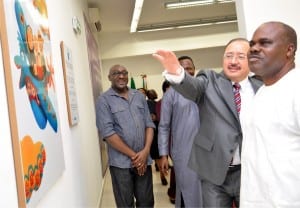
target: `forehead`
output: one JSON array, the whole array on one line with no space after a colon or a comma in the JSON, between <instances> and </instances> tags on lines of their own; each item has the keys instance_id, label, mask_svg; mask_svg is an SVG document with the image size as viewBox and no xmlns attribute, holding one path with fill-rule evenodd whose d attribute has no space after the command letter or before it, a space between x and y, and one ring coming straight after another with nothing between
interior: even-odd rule
<instances>
[{"instance_id":1,"label":"forehead","mask_svg":"<svg viewBox=\"0 0 300 208\"><path fill-rule=\"evenodd\" d=\"M189 59L182 59L181 61L180 59L180 64L191 65L192 65L192 61Z\"/></svg>"},{"instance_id":2,"label":"forehead","mask_svg":"<svg viewBox=\"0 0 300 208\"><path fill-rule=\"evenodd\" d=\"M282 29L281 25L274 23L267 23L269 24L264 24L259 27L254 33L252 39L252 40L265 39L273 39L278 37L279 39L283 34L283 27ZM283 38L282 36L281 38Z\"/></svg>"},{"instance_id":3,"label":"forehead","mask_svg":"<svg viewBox=\"0 0 300 208\"><path fill-rule=\"evenodd\" d=\"M231 43L226 47L225 52L226 53L247 53L247 52L249 48L249 43L245 41L235 41Z\"/></svg>"},{"instance_id":4,"label":"forehead","mask_svg":"<svg viewBox=\"0 0 300 208\"><path fill-rule=\"evenodd\" d=\"M117 71L122 71L126 70L126 68L122 66L116 66L112 68L111 69L110 71L112 72Z\"/></svg>"}]
</instances>

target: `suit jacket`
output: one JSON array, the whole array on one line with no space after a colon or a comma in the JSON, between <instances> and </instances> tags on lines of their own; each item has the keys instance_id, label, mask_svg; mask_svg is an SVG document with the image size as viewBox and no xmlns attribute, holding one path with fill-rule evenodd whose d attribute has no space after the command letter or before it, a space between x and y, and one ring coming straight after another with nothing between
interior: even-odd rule
<instances>
[{"instance_id":1,"label":"suit jacket","mask_svg":"<svg viewBox=\"0 0 300 208\"><path fill-rule=\"evenodd\" d=\"M183 81L178 85L173 85L174 89L183 95L183 96L196 102L199 108L199 113L201 121L200 129L194 139L188 164L190 168L197 172L201 179L207 180L216 185L221 185L224 181L232 158L237 145L242 145L242 132L238 114L237 115L232 86L232 82L227 78L225 76L223 72L219 73L209 70L200 71L195 78L186 73ZM249 77L249 80L252 86L255 93L262 84L262 82L254 78Z\"/></svg>"}]
</instances>

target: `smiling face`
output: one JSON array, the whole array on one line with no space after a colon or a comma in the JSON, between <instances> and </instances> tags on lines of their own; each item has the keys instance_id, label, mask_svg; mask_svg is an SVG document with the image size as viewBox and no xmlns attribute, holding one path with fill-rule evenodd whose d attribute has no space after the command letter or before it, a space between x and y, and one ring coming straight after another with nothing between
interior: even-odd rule
<instances>
[{"instance_id":1,"label":"smiling face","mask_svg":"<svg viewBox=\"0 0 300 208\"><path fill-rule=\"evenodd\" d=\"M248 62L247 58L247 54L249 49L249 45L248 41L240 39L236 40L235 40L227 45L227 46L224 53L223 60L223 70L227 78L234 82L239 82L246 78L248 76L249 72Z\"/></svg>"},{"instance_id":2,"label":"smiling face","mask_svg":"<svg viewBox=\"0 0 300 208\"><path fill-rule=\"evenodd\" d=\"M128 73L127 69L123 66L119 65L115 65L111 67L108 77L111 82L111 87L118 92L123 92L127 91L128 77Z\"/></svg>"}]
</instances>

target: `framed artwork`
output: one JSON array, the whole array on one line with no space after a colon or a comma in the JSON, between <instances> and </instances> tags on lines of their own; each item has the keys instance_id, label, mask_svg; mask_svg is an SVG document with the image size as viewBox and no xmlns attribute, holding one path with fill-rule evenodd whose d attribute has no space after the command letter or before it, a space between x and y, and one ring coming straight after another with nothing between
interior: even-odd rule
<instances>
[{"instance_id":1,"label":"framed artwork","mask_svg":"<svg viewBox=\"0 0 300 208\"><path fill-rule=\"evenodd\" d=\"M64 75L65 88L67 103L68 115L69 125L72 126L78 123L79 118L78 107L76 92L75 80L74 76L73 65L73 59L71 49L64 44L63 40L60 44L62 60L62 64Z\"/></svg>"},{"instance_id":2,"label":"framed artwork","mask_svg":"<svg viewBox=\"0 0 300 208\"><path fill-rule=\"evenodd\" d=\"M13 0L5 1L1 0L0 5L0 26L4 71L6 83L7 96L9 108L9 113L16 177L19 207L35 207L43 196L51 187L61 175L65 168L57 105L57 99L54 78L55 69L52 64L50 33L48 25L48 20L47 5L45 0Z\"/></svg>"},{"instance_id":3,"label":"framed artwork","mask_svg":"<svg viewBox=\"0 0 300 208\"><path fill-rule=\"evenodd\" d=\"M2 168L0 170L0 196L4 196L0 202L0 207L18 207L18 202L16 199L16 183L14 163L12 149L12 145L10 129L10 122L8 114L8 103L6 98L7 96L5 87L4 66L2 52L2 47L1 42L2 36L0 32L0 86L0 97L3 99L0 99L0 115L1 130L0 149L1 155L0 160L0 164L2 164ZM1 29L1 22L0 24L0 31Z\"/></svg>"},{"instance_id":4,"label":"framed artwork","mask_svg":"<svg viewBox=\"0 0 300 208\"><path fill-rule=\"evenodd\" d=\"M88 57L89 61L89 65L90 75L92 83L93 96L94 100L94 105L96 105L96 100L98 97L103 91L102 87L101 72L100 57L99 53L98 44L93 35L87 19L85 15L84 16L84 21L86 36ZM101 138L100 134L98 134L99 139L100 151L101 152L102 176L104 177L108 164L108 160L107 149L106 145L104 142Z\"/></svg>"}]
</instances>

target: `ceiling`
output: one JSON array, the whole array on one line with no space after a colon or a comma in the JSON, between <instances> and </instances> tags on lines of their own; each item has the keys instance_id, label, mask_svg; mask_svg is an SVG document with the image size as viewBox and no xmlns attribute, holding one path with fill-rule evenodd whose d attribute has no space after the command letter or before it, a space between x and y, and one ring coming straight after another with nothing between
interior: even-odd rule
<instances>
[{"instance_id":1,"label":"ceiling","mask_svg":"<svg viewBox=\"0 0 300 208\"><path fill-rule=\"evenodd\" d=\"M167 49L174 51L177 56L186 55L192 57L197 69L204 68L221 68L223 50L226 43L232 38L238 36L238 28L237 23L231 23L169 30L140 33L141 32L130 33L130 28L135 2L134 0L87 0L90 8L99 8L99 20L101 24L101 31L96 33L99 41L100 53L103 68L105 73L114 64L121 64L127 67L133 76L143 73L148 74L154 74L161 73L162 69L161 65L151 57L151 54L160 48ZM144 0L139 22L138 27L145 25L152 25L166 23L172 23L186 21L190 21L196 19L210 18L236 15L235 3L229 3L217 4L186 8L168 10L164 8L164 3L177 0Z\"/></svg>"}]
</instances>

